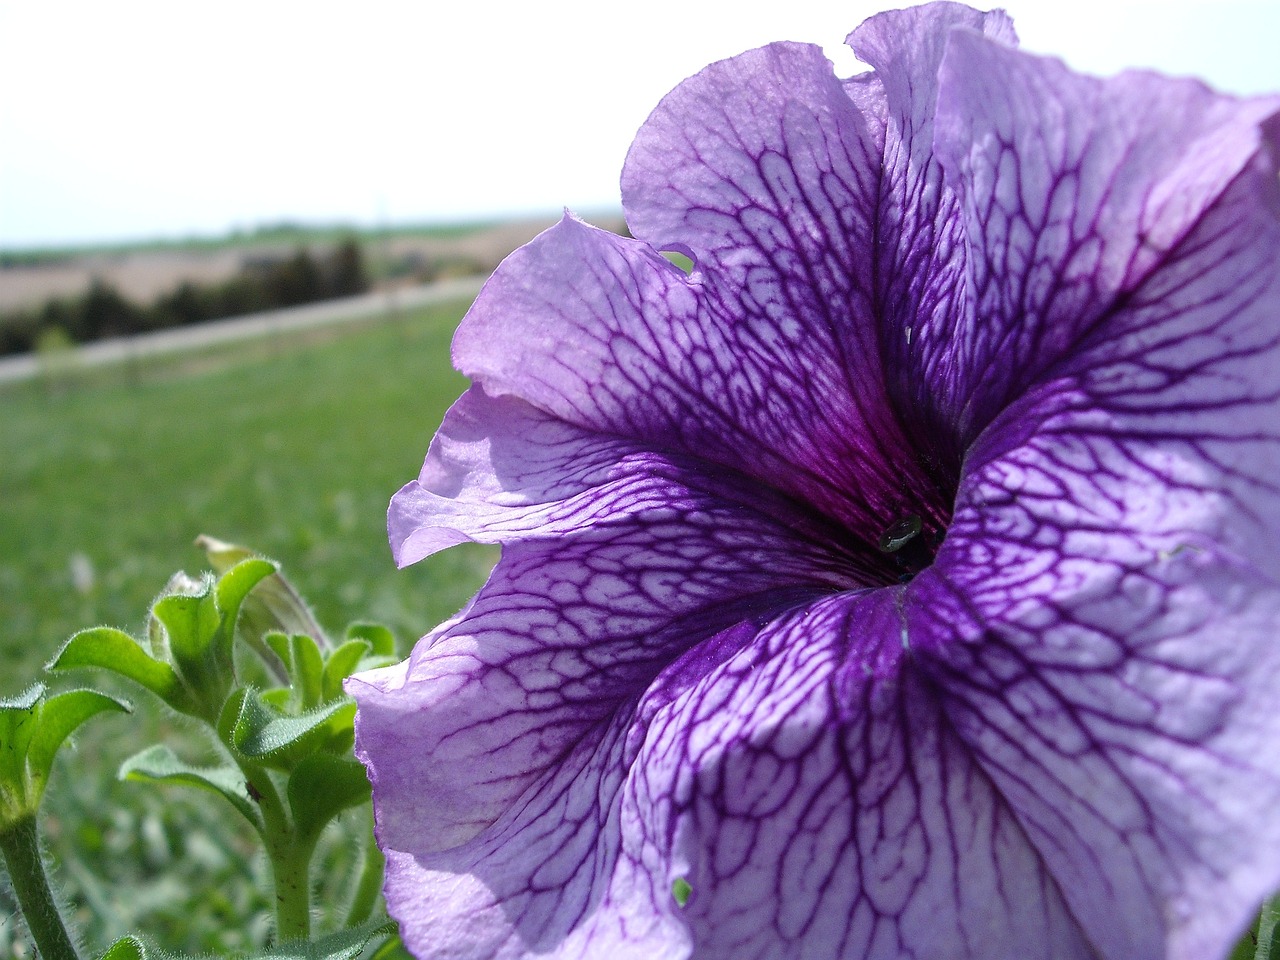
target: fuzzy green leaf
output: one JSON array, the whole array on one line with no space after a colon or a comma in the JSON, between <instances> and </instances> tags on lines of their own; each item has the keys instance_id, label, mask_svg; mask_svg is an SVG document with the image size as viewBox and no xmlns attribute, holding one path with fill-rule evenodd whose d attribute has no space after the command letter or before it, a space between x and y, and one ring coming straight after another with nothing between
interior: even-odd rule
<instances>
[{"instance_id":1,"label":"fuzzy green leaf","mask_svg":"<svg viewBox=\"0 0 1280 960\"><path fill-rule=\"evenodd\" d=\"M46 690L43 684L35 683L15 697L0 700L0 792L7 793L11 791L17 796L25 796L26 784L26 761L28 748L38 722L38 706Z\"/></svg>"},{"instance_id":2,"label":"fuzzy green leaf","mask_svg":"<svg viewBox=\"0 0 1280 960\"><path fill-rule=\"evenodd\" d=\"M370 642L363 639L352 639L345 642L331 654L324 666L323 679L323 700L328 701L341 696L343 692L342 685L344 679L354 672L361 661L372 649Z\"/></svg>"},{"instance_id":3,"label":"fuzzy green leaf","mask_svg":"<svg viewBox=\"0 0 1280 960\"><path fill-rule=\"evenodd\" d=\"M60 670L76 668L99 668L109 670L134 682L155 694L175 709L186 713L191 704L172 666L148 653L137 640L120 630L105 626L81 631L72 636L47 666L47 670Z\"/></svg>"},{"instance_id":4,"label":"fuzzy green leaf","mask_svg":"<svg viewBox=\"0 0 1280 960\"><path fill-rule=\"evenodd\" d=\"M300 760L288 781L287 794L297 828L301 834L317 835L332 819L345 810L368 801L370 794L370 785L363 765L352 759L325 753L315 753Z\"/></svg>"},{"instance_id":5,"label":"fuzzy green leaf","mask_svg":"<svg viewBox=\"0 0 1280 960\"><path fill-rule=\"evenodd\" d=\"M308 635L294 635L290 640L292 659L291 675L300 706L304 710L309 710L319 705L323 698L323 683L324 661L316 641Z\"/></svg>"},{"instance_id":6,"label":"fuzzy green leaf","mask_svg":"<svg viewBox=\"0 0 1280 960\"><path fill-rule=\"evenodd\" d=\"M269 631L263 635L263 640L269 650L277 657L287 673L291 675L293 662L292 656L290 636L278 631Z\"/></svg>"},{"instance_id":7,"label":"fuzzy green leaf","mask_svg":"<svg viewBox=\"0 0 1280 960\"><path fill-rule=\"evenodd\" d=\"M396 653L396 645L394 636L388 628L380 624L357 622L348 626L346 635L348 639L361 639L369 642L373 656L385 656L394 657Z\"/></svg>"},{"instance_id":8,"label":"fuzzy green leaf","mask_svg":"<svg viewBox=\"0 0 1280 960\"><path fill-rule=\"evenodd\" d=\"M278 567L273 562L259 557L253 557L241 561L221 575L217 582L216 593L218 608L228 627L228 633L234 626L242 605L251 590L267 578L276 573Z\"/></svg>"},{"instance_id":9,"label":"fuzzy green leaf","mask_svg":"<svg viewBox=\"0 0 1280 960\"><path fill-rule=\"evenodd\" d=\"M396 931L395 922L384 918L361 926L331 934L315 940L303 941L294 941L276 946L264 952L246 956L242 960L355 960L375 939L388 937Z\"/></svg>"},{"instance_id":10,"label":"fuzzy green leaf","mask_svg":"<svg viewBox=\"0 0 1280 960\"><path fill-rule=\"evenodd\" d=\"M28 748L27 764L30 777L42 786L50 772L55 754L67 737L92 716L105 712L131 713L132 709L130 705L104 693L89 689L79 689L61 693L46 699L41 706L37 723Z\"/></svg>"},{"instance_id":11,"label":"fuzzy green leaf","mask_svg":"<svg viewBox=\"0 0 1280 960\"><path fill-rule=\"evenodd\" d=\"M369 945L394 934L396 929L394 921L385 918L364 925L325 936L315 940L289 942L259 952L236 954L237 960L355 960ZM187 955L156 952L137 937L127 936L116 941L98 960L193 960Z\"/></svg>"},{"instance_id":12,"label":"fuzzy green leaf","mask_svg":"<svg viewBox=\"0 0 1280 960\"><path fill-rule=\"evenodd\" d=\"M164 628L174 668L191 692L205 703L211 703L231 681L233 666L228 652L223 652L217 641L222 619L218 610L211 579L206 577L200 593L193 595L177 593L164 596L154 604L151 612Z\"/></svg>"},{"instance_id":13,"label":"fuzzy green leaf","mask_svg":"<svg viewBox=\"0 0 1280 960\"><path fill-rule=\"evenodd\" d=\"M231 744L242 756L278 769L289 770L304 756L322 750L336 751L348 747L355 714L355 703L349 699L337 700L318 709L298 716L283 715L271 707L253 690L244 694L239 714L231 731Z\"/></svg>"},{"instance_id":14,"label":"fuzzy green leaf","mask_svg":"<svg viewBox=\"0 0 1280 960\"><path fill-rule=\"evenodd\" d=\"M16 697L0 700L0 829L6 829L24 817L34 816L38 810L57 750L69 735L91 716L105 711L130 712L127 704L94 690L73 690L45 699L46 689L43 684L35 684Z\"/></svg>"},{"instance_id":15,"label":"fuzzy green leaf","mask_svg":"<svg viewBox=\"0 0 1280 960\"><path fill-rule=\"evenodd\" d=\"M260 821L258 810L247 794L243 773L231 766L208 767L191 765L184 762L166 745L160 744L148 748L127 759L120 767L118 776L122 780L193 787L218 794L229 802L256 827Z\"/></svg>"},{"instance_id":16,"label":"fuzzy green leaf","mask_svg":"<svg viewBox=\"0 0 1280 960\"><path fill-rule=\"evenodd\" d=\"M158 960L158 955L153 951L141 940L132 936L126 936L115 941L100 958L100 960Z\"/></svg>"}]
</instances>

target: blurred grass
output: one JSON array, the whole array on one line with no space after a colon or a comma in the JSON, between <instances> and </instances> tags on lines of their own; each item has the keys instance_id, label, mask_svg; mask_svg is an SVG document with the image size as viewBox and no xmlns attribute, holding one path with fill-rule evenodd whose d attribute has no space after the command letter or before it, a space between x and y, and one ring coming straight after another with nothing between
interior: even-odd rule
<instances>
[{"instance_id":1,"label":"blurred grass","mask_svg":"<svg viewBox=\"0 0 1280 960\"><path fill-rule=\"evenodd\" d=\"M456 611L478 587L496 554L480 547L456 548L405 571L395 571L385 539L385 509L392 492L416 475L434 429L465 383L449 366L448 342L467 304L458 303L350 327L95 370L58 369L56 377L0 392L0 696L22 690L73 631L102 622L139 633L150 602L175 570L207 568L192 540L201 532L248 545L277 560L333 635L353 620L377 620L393 628L405 653L419 634ZM135 701L139 714L88 725L77 746L60 755L45 805L44 831L69 915L97 951L125 932L144 933L165 949L220 954L261 945L270 934L263 862L248 828L218 798L196 792L116 782L115 771L125 758L161 738L193 762L207 761L201 741L141 692L97 678L100 684ZM352 811L328 834L316 861L318 929L333 929L367 826L367 811ZM0 890L0 956L22 952L9 891Z\"/></svg>"}]
</instances>

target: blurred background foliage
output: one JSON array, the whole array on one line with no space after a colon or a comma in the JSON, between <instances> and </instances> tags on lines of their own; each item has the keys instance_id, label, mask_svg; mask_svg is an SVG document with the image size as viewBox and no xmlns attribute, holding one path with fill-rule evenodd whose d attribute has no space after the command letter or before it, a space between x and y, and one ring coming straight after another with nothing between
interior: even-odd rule
<instances>
[{"instance_id":1,"label":"blurred background foliage","mask_svg":"<svg viewBox=\"0 0 1280 960\"><path fill-rule=\"evenodd\" d=\"M61 334L71 341L81 343L178 326L363 293L370 285L361 245L349 236L327 251L316 254L307 246L299 246L290 254L263 254L247 257L237 275L216 283L199 284L186 280L146 305L124 297L111 283L95 277L88 290L77 296L47 299L42 305L0 314L0 354L22 353L37 348L45 337Z\"/></svg>"},{"instance_id":2,"label":"blurred background foliage","mask_svg":"<svg viewBox=\"0 0 1280 960\"><path fill-rule=\"evenodd\" d=\"M75 630L101 623L140 633L150 602L178 568L196 574L208 565L193 541L201 532L248 545L279 561L326 628L338 635L351 620L375 620L391 626L404 654L420 634L456 611L479 586L496 554L482 546L454 549L405 571L395 571L385 539L385 509L392 492L416 475L435 427L466 382L450 368L448 344L467 303L461 302L354 324L99 369L75 369L0 390L0 492L4 505L0 531L0 695L14 694L38 677L41 667ZM166 949L225 954L263 943L269 934L262 871L251 836L212 799L116 781L118 764L145 743L176 736L155 703L104 678L101 686L136 702L138 713L93 723L59 759L45 803L45 836L72 917L94 947L129 932L144 932ZM327 837L316 861L321 885L349 879L366 811L351 811ZM0 956L23 957L10 893L0 893ZM201 763L205 746L187 733L184 760ZM317 904L345 904L343 892L320 890Z\"/></svg>"}]
</instances>

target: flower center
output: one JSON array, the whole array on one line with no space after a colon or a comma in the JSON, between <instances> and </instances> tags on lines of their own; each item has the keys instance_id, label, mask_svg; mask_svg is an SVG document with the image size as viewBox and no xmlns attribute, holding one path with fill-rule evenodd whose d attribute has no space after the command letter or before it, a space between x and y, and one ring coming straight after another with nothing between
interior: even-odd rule
<instances>
[{"instance_id":1,"label":"flower center","mask_svg":"<svg viewBox=\"0 0 1280 960\"><path fill-rule=\"evenodd\" d=\"M926 532L921 516L913 513L904 515L889 525L879 537L877 547L892 564L892 570L898 583L907 583L918 573L932 563L941 539L941 531Z\"/></svg>"}]
</instances>

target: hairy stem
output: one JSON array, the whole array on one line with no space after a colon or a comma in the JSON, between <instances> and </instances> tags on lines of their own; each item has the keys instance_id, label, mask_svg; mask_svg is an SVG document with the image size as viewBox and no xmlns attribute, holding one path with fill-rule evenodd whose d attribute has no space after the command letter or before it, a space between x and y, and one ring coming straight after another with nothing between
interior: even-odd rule
<instances>
[{"instance_id":1,"label":"hairy stem","mask_svg":"<svg viewBox=\"0 0 1280 960\"><path fill-rule=\"evenodd\" d=\"M17 821L8 828L0 832L0 848L28 929L43 960L79 960L74 944L64 925L49 883L40 854L36 818L34 814Z\"/></svg>"},{"instance_id":2,"label":"hairy stem","mask_svg":"<svg viewBox=\"0 0 1280 960\"><path fill-rule=\"evenodd\" d=\"M277 939L280 943L310 937L310 891L309 870L314 841L308 843L292 834L279 840L269 840L267 850L272 867L275 890Z\"/></svg>"},{"instance_id":3,"label":"hairy stem","mask_svg":"<svg viewBox=\"0 0 1280 960\"><path fill-rule=\"evenodd\" d=\"M236 761L259 807L262 819L260 831L272 869L275 899L276 935L279 943L310 937L310 888L309 871L316 838L299 836L296 832L273 780L265 769L236 757Z\"/></svg>"}]
</instances>

